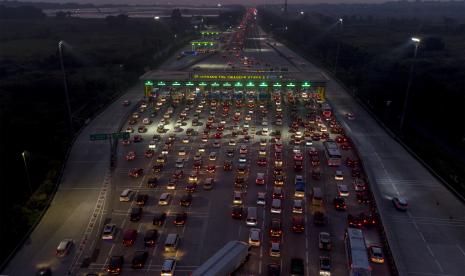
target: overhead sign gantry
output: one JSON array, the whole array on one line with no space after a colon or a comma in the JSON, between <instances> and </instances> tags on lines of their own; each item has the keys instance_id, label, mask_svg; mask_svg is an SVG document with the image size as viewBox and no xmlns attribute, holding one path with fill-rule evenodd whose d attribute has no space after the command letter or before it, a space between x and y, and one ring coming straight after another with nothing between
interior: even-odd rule
<instances>
[{"instance_id":1,"label":"overhead sign gantry","mask_svg":"<svg viewBox=\"0 0 465 276\"><path fill-rule=\"evenodd\" d=\"M162 71L152 71L143 75L141 79L145 81L145 95L149 96L154 89L158 91L166 90L184 92L192 91L209 92L213 92L218 91L234 93L240 91L258 91L261 93L277 92L282 93L306 93L319 100L324 100L325 96L326 79L321 73L299 72L276 72L264 71L256 72L234 71L193 71L189 72L183 71L174 71L170 72Z\"/></svg>"}]
</instances>

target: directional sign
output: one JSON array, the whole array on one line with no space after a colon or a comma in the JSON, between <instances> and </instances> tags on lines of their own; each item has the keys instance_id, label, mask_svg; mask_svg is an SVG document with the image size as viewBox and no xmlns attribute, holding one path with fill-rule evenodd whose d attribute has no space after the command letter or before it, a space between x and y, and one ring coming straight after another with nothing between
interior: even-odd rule
<instances>
[{"instance_id":1,"label":"directional sign","mask_svg":"<svg viewBox=\"0 0 465 276\"><path fill-rule=\"evenodd\" d=\"M90 140L92 141L103 140L107 140L109 137L109 135L104 133L100 133L96 134L91 134L90 136Z\"/></svg>"},{"instance_id":2,"label":"directional sign","mask_svg":"<svg viewBox=\"0 0 465 276\"><path fill-rule=\"evenodd\" d=\"M112 138L117 139L128 139L130 138L130 134L127 132L121 132L117 133L112 133Z\"/></svg>"}]
</instances>

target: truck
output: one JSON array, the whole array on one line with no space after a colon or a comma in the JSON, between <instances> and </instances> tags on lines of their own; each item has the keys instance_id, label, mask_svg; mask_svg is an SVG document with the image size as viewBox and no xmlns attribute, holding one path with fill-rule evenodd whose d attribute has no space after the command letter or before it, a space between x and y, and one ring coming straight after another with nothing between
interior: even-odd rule
<instances>
[{"instance_id":1,"label":"truck","mask_svg":"<svg viewBox=\"0 0 465 276\"><path fill-rule=\"evenodd\" d=\"M206 276L229 275L235 271L243 264L248 260L250 253L250 246L246 243L242 241L229 241L220 249L200 266L190 275L195 276Z\"/></svg>"}]
</instances>

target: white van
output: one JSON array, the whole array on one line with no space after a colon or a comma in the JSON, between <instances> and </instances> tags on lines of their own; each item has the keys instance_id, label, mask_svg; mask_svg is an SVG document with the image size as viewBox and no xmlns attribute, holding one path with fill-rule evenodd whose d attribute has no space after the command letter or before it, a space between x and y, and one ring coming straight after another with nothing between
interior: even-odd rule
<instances>
[{"instance_id":1,"label":"white van","mask_svg":"<svg viewBox=\"0 0 465 276\"><path fill-rule=\"evenodd\" d=\"M249 226L255 226L258 224L257 213L257 207L248 207L247 210L247 214L246 225Z\"/></svg>"},{"instance_id":2,"label":"white van","mask_svg":"<svg viewBox=\"0 0 465 276\"><path fill-rule=\"evenodd\" d=\"M312 190L312 205L318 206L322 206L323 202L323 195L321 189L318 187L314 187Z\"/></svg>"},{"instance_id":3,"label":"white van","mask_svg":"<svg viewBox=\"0 0 465 276\"><path fill-rule=\"evenodd\" d=\"M166 238L164 245L164 250L168 252L172 252L176 251L179 241L180 238L178 234L172 233L173 234L168 234L168 236Z\"/></svg>"},{"instance_id":4,"label":"white van","mask_svg":"<svg viewBox=\"0 0 465 276\"><path fill-rule=\"evenodd\" d=\"M120 195L120 199L119 197L120 202L129 202L131 200L132 196L132 194L133 194L131 189L125 189Z\"/></svg>"}]
</instances>

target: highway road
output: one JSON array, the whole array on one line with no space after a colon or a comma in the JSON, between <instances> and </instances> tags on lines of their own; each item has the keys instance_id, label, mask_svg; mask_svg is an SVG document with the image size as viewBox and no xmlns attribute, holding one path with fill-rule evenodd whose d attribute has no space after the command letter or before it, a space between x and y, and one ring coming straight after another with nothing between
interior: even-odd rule
<instances>
[{"instance_id":1,"label":"highway road","mask_svg":"<svg viewBox=\"0 0 465 276\"><path fill-rule=\"evenodd\" d=\"M346 132L353 140L369 178L381 216L382 216L390 246L400 275L463 275L465 270L465 205L435 177L399 143L389 135L387 131L351 96L350 92L346 90L328 75L327 99L335 110L335 115L341 122ZM305 60L279 42L276 42L278 49L286 56L291 56L305 64L305 70L313 71L320 70L316 66ZM398 212L393 207L391 200L395 196L405 196L409 203L409 210L405 213ZM348 112L353 112L357 120L349 120L344 116Z\"/></svg>"},{"instance_id":2,"label":"highway road","mask_svg":"<svg viewBox=\"0 0 465 276\"><path fill-rule=\"evenodd\" d=\"M268 112L265 116L270 133L276 130L282 131L284 170L286 177L282 214L278 215L270 213L275 149L270 136L259 135L264 126L258 102L253 108L232 106L228 116L222 117L222 106L212 112L209 99L204 102L200 95L191 105L183 104L175 109L167 127L170 131L162 134L153 157L147 158L144 154L167 107L163 105L139 143L118 144L116 169L109 170L110 149L108 141L88 142L90 133L116 132L129 126L129 116L142 96L142 85L138 85L106 109L82 131L72 149L62 181L50 208L27 242L12 260L3 273L9 275L32 275L39 266L50 266L55 275L98 273L105 273L110 256L123 255L125 260L122 275L149 275L160 272L164 258L174 256L178 261L175 275L188 275L229 240L248 240L249 228L243 219L237 220L230 216L240 145L248 145L246 185L243 207L256 206L257 192L267 192L267 203L265 207L258 207L259 224L262 234L261 246L252 249L252 258L235 274L240 275L265 275L268 263L280 263L282 275L290 275L290 258L301 258L305 265L305 275L317 275L319 255L332 255L332 275L347 275L347 265L343 237L347 225L346 212L337 212L331 203L338 191L334 175L337 168L326 166L322 141L314 141L312 146L320 150L321 180L313 180L311 176L312 166L306 152L310 147L302 144L298 147L304 154L303 172L296 173L293 168L289 110L293 104L284 96L280 97L284 114L282 127L275 124L277 110L276 101L263 103ZM335 82L328 78L327 95L338 119L353 142L362 161L376 199L399 271L403 275L460 275L465 269L464 206L381 128L363 108ZM262 70L273 66L277 71L284 67L291 71L322 72L266 34L252 20L247 31L243 56L251 57L255 64L249 67L233 53L218 53L186 70L233 70L229 62L239 71ZM307 184L307 192L312 187L322 187L329 222L324 226L313 226L308 197L304 206L305 232L300 234L291 232L292 201L294 192L293 181L296 174L302 174ZM214 188L209 192L199 184L190 207L179 206L179 200L185 192L187 177L193 170L194 157L203 143L207 147L202 155L203 166L198 176L202 184L208 176L215 179ZM149 195L140 222L129 221L129 213L135 202L119 202L119 195L126 188ZM176 139L167 156L167 162L160 174L160 184L154 188L147 187L147 179L153 175L151 168L171 133L176 133ZM282 257L269 257L269 226L271 218L280 218L283 224ZM347 198L348 213L368 212L369 206L357 203L349 169L343 165L344 180L339 182L349 185L351 195ZM209 116L213 116L216 124L224 119L226 128L221 139L208 138L207 142L200 141ZM229 145L233 129L232 115L236 111L241 113L239 126L249 123L250 142L242 143L242 134L235 139L236 145ZM178 183L175 190L167 190L168 179L173 175L181 147L187 151L183 165L184 176ZM73 238L76 245L65 258L57 258L54 254L55 249L62 238ZM144 268L137 270L130 268L131 257L136 250L148 250L149 256ZM163 243L168 233L178 233L182 239L175 253L164 253ZM202 105L199 121L203 125L192 127L198 132L186 145L182 140L186 137L185 130L190 128L195 109ZM393 208L389 198L402 194L409 199L410 210L401 214ZM332 252L324 252L318 249L318 234L321 230L331 233L333 244ZM157 229L160 238L154 247L144 248L143 235L147 229ZM101 236L103 225L109 223L115 224L118 230L114 241L102 241ZM367 245L381 244L381 238L376 226L364 230ZM125 247L122 243L123 231L135 228L139 234L133 246ZM261 138L266 138L266 166L262 167L256 164ZM175 132L174 124L186 105L190 108L182 132ZM153 213L164 211L168 216L162 227L152 226ZM175 69L187 65L188 60L171 58L162 68ZM188 214L185 226L180 227L173 225L174 215L181 210ZM387 264L371 264L373 275L390 275ZM173 197L167 206L158 206L158 197L168 191ZM304 97L297 97L296 109L299 116L305 119ZM133 168L144 168L144 174L138 178L130 178L127 173ZM255 185L255 179L258 172L266 173L265 185ZM358 158L355 149L342 150L342 157ZM233 160L233 171L223 171L224 160ZM126 161L125 157L130 150L136 153L136 160ZM349 111L356 114L356 119L348 121L344 115ZM204 168L210 164L216 167L215 173L206 172ZM149 114L148 110L140 113L137 125ZM235 149L233 158L225 155L229 146ZM217 160L208 160L208 153L217 152ZM122 105L122 100L129 100L133 103L128 108ZM219 142L220 148L213 148L214 141ZM251 115L251 121L244 120L247 113Z\"/></svg>"}]
</instances>

